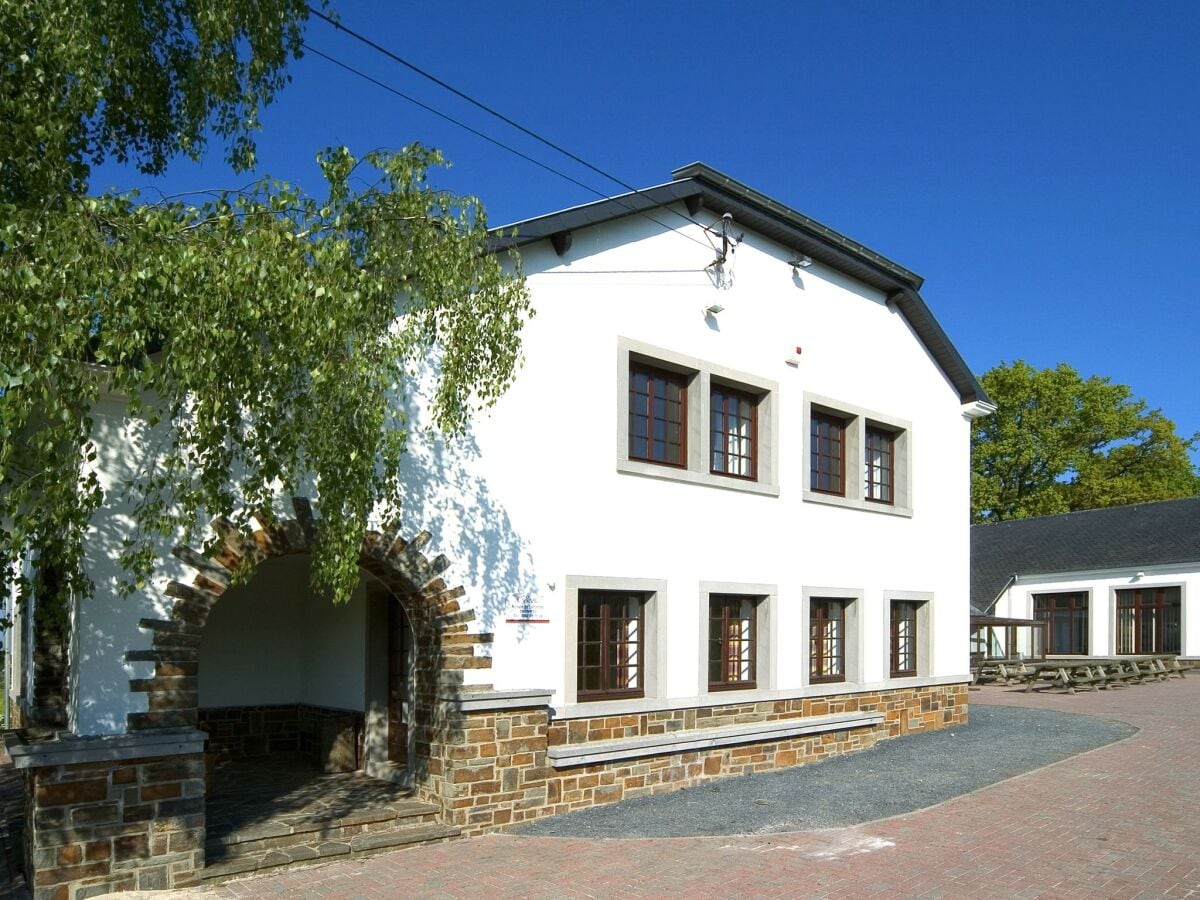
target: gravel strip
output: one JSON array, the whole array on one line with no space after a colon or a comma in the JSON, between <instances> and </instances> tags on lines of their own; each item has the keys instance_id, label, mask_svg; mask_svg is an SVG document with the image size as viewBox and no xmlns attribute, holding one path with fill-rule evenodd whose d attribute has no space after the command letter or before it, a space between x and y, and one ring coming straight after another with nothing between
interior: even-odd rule
<instances>
[{"instance_id":1,"label":"gravel strip","mask_svg":"<svg viewBox=\"0 0 1200 900\"><path fill-rule=\"evenodd\" d=\"M647 796L544 819L518 829L515 833L546 836L609 838L642 838L762 834L850 826L921 809L1136 733L1137 729L1123 722L1086 715L980 704L971 706L969 725L879 743L869 750L789 769L730 778L665 794Z\"/></svg>"}]
</instances>

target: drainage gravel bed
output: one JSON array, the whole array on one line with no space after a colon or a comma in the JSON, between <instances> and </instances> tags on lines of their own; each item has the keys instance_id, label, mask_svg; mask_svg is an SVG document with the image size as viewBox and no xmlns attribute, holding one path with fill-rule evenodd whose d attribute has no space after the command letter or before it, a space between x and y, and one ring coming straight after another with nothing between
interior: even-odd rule
<instances>
[{"instance_id":1,"label":"drainage gravel bed","mask_svg":"<svg viewBox=\"0 0 1200 900\"><path fill-rule=\"evenodd\" d=\"M548 836L608 838L641 838L761 834L851 826L920 809L1135 734L1137 729L1125 723L1101 717L1015 707L973 705L968 725L881 742L872 749L790 769L727 778L665 794L641 797L544 819L518 829L515 833Z\"/></svg>"}]
</instances>

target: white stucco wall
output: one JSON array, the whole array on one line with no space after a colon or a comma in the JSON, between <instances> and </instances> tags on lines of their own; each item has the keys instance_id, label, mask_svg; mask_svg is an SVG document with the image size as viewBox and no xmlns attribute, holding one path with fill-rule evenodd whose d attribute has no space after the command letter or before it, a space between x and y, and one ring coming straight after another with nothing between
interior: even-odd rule
<instances>
[{"instance_id":1,"label":"white stucco wall","mask_svg":"<svg viewBox=\"0 0 1200 900\"><path fill-rule=\"evenodd\" d=\"M199 699L201 707L303 703L346 709L363 710L365 694L366 610L364 591L361 584L348 604L336 606L310 592L308 557L295 556L265 561L248 584L231 588L213 609L202 636Z\"/></svg>"},{"instance_id":2,"label":"white stucco wall","mask_svg":"<svg viewBox=\"0 0 1200 900\"><path fill-rule=\"evenodd\" d=\"M878 685L887 679L887 600L909 591L931 596L928 623L932 656L923 666L932 680L960 679L967 670L968 502L969 427L956 393L898 314L875 292L816 265L793 275L785 250L749 233L735 255L732 287L720 290L703 270L714 253L637 217L578 232L564 261L546 243L526 250L522 259L538 314L525 332L526 365L517 384L463 444L416 452L410 476L409 528L433 525L436 548L457 563L449 574L478 599L485 629L496 631L493 670L481 674L500 688L553 687L560 710L571 701L564 691L564 654L575 638L569 631L567 577L580 576L658 580L667 585L657 613L667 621L665 680L655 701L687 702L697 697L702 581L777 585L775 689L789 692L846 690L847 685L808 687L807 586L860 592L860 685ZM778 497L619 473L616 460L626 429L618 414L619 342L625 338L776 383ZM809 393L911 422L913 515L909 518L807 502L801 497L808 458L804 399ZM506 624L513 601L531 596L550 620L547 624ZM714 302L725 307L713 323L701 311ZM797 367L786 364L797 345L803 348Z\"/></svg>"},{"instance_id":3,"label":"white stucco wall","mask_svg":"<svg viewBox=\"0 0 1200 900\"><path fill-rule=\"evenodd\" d=\"M715 252L642 218L633 217L577 232L564 260L545 243L527 248L522 257L537 314L524 331L526 363L514 387L469 435L452 443L414 439L405 469L404 528L434 534L429 556L444 553L452 562L446 582L463 585L479 630L495 632L492 670L470 670L467 679L506 688L550 688L560 712L570 712L565 661L576 636L569 631L568 579L647 579L664 586L655 601L661 678L642 706L697 703L701 658L702 582L773 586L771 689L778 695L835 692L887 684L887 600L926 598L923 675L904 684L961 681L967 676L969 425L956 392L898 313L877 292L818 265L793 272L786 250L748 231L717 287L705 270ZM622 341L633 341L772 384L777 490L764 494L648 477L617 470L626 426L619 418ZM167 580L188 574L172 557L147 589L123 601L103 589L114 575L111 553L126 522L114 506L97 517L97 538L87 562L101 590L79 613L78 726L82 734L123 730L125 713L145 708L145 698L127 691L129 677L151 675L152 665L122 663L123 649L150 647L138 618L164 616L170 601L160 593ZM803 495L808 458L805 397L818 397L909 424L911 517L812 502ZM856 598L855 683L808 685L807 597L816 589ZM364 645L351 626L331 639L324 613L309 608L301 630L338 645L320 664L307 648L300 690L311 702L348 706L347 697L362 697L362 671L351 662ZM206 638L201 660L203 701L284 696L297 675L284 662L252 692L235 676L245 654L219 656ZM106 482L119 482L143 452L119 420L100 414ZM532 601L549 623L506 623L521 600ZM300 641L290 622L273 654ZM746 694L725 692L700 702L734 702ZM715 302L725 309L713 320L702 309ZM708 243L699 227L682 226L697 241ZM221 628L220 603L209 628ZM408 412L422 421L420 401ZM859 477L852 459L846 476Z\"/></svg>"},{"instance_id":4,"label":"white stucco wall","mask_svg":"<svg viewBox=\"0 0 1200 900\"><path fill-rule=\"evenodd\" d=\"M1170 566L1159 566L1022 576L1001 594L996 604L995 615L1004 617L1033 618L1034 594L1068 592L1089 592L1088 620L1089 654L1099 656L1113 655L1116 651L1116 591L1124 589L1152 589L1156 587L1177 586L1181 588L1181 656L1200 657L1200 614L1190 609L1200 597L1200 561Z\"/></svg>"}]
</instances>

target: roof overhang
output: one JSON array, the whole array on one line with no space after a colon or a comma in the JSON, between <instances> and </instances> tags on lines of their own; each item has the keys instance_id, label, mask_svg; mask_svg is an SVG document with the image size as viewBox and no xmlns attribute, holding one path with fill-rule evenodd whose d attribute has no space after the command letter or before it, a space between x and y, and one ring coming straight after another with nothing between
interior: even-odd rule
<instances>
[{"instance_id":1,"label":"roof overhang","mask_svg":"<svg viewBox=\"0 0 1200 900\"><path fill-rule=\"evenodd\" d=\"M883 292L892 306L903 316L954 387L962 404L982 404L979 410L994 405L919 294L923 278L857 242L703 164L697 162L674 171L671 182L507 225L493 231L490 246L497 253L546 240L552 241L556 249L569 247L572 231L645 212L674 203L684 202L692 216L703 207L719 217L728 213L741 226Z\"/></svg>"}]
</instances>

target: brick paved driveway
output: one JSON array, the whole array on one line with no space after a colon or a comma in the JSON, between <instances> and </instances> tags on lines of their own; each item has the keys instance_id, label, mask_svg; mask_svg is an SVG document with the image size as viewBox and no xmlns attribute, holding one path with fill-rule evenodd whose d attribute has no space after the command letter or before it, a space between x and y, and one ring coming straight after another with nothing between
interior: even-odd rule
<instances>
[{"instance_id":1,"label":"brick paved driveway","mask_svg":"<svg viewBox=\"0 0 1200 900\"><path fill-rule=\"evenodd\" d=\"M1031 694L993 688L971 693L971 703L999 703L1113 716L1143 728L1134 737L916 813L853 828L755 837L593 841L578 839L494 836L257 877L185 894L194 900L273 897L309 898L496 897L864 897L1197 897L1200 893L1200 676L1185 680L1076 695ZM18 889L0 856L0 896Z\"/></svg>"},{"instance_id":2,"label":"brick paved driveway","mask_svg":"<svg viewBox=\"0 0 1200 900\"><path fill-rule=\"evenodd\" d=\"M908 897L1200 897L1200 676L1186 679L1076 695L1026 694L994 687L970 694L972 703L1001 703L1114 716L1144 729L1134 737L916 813L859 827L762 837L590 841L579 839L494 836L232 882L210 889L219 898L300 897L363 898L446 896L451 897L717 897L790 896L830 898L884 895Z\"/></svg>"}]
</instances>

